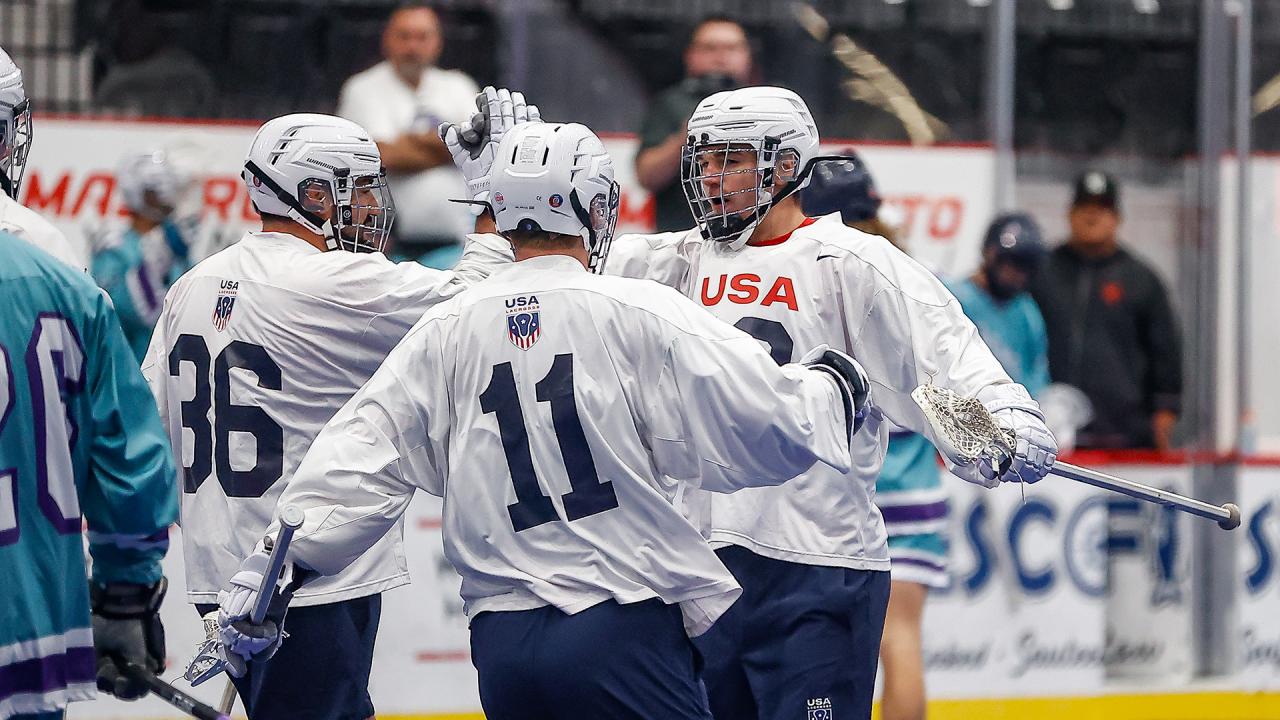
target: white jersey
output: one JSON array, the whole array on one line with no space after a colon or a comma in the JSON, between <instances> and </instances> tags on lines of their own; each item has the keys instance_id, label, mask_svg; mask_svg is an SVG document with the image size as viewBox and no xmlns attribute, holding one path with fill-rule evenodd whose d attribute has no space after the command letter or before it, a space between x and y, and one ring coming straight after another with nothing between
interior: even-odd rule
<instances>
[{"instance_id":1,"label":"white jersey","mask_svg":"<svg viewBox=\"0 0 1280 720\"><path fill-rule=\"evenodd\" d=\"M792 362L820 343L848 353L860 361L873 385L871 398L876 410L852 442L852 469L845 474L820 465L782 487L750 489L728 496L708 496L712 545L737 545L767 557L804 564L888 570L887 533L873 496L889 433L882 416L916 432L930 434L928 423L908 394L918 385L931 382L973 397L985 385L1011 382L955 299L931 273L883 239L847 227L834 215L807 223L787 237L733 251L720 242L704 241L697 231L620 237L612 244L605 271L610 273L650 278L679 289L726 322L748 332L764 344L778 362Z\"/></svg>"},{"instance_id":2,"label":"white jersey","mask_svg":"<svg viewBox=\"0 0 1280 720\"><path fill-rule=\"evenodd\" d=\"M388 353L428 308L450 297L510 259L510 244L494 236L475 236L454 271L431 270L412 263L393 264L380 254L322 252L295 236L277 233L249 233L239 242L201 262L177 281L166 297L143 367L184 475L181 514L189 601L193 603L217 603L217 594L264 535L279 496L320 429L370 377ZM399 529L344 573L312 583L295 596L294 605L322 604L373 594L409 582Z\"/></svg>"},{"instance_id":3,"label":"white jersey","mask_svg":"<svg viewBox=\"0 0 1280 720\"><path fill-rule=\"evenodd\" d=\"M820 462L847 469L849 457L842 399L830 377L793 364L779 369L753 339L721 323L679 294L650 282L592 275L569 256L547 256L521 261L426 314L368 383L323 431L280 500L305 509L306 520L290 547L290 557L324 573L338 572L398 521L416 486L442 498L445 553L461 576L466 613L522 610L551 605L571 614L611 599L624 604L656 597L681 606L690 636L704 632L740 594L740 587L678 506L690 487L719 492L781 482Z\"/></svg>"},{"instance_id":4,"label":"white jersey","mask_svg":"<svg viewBox=\"0 0 1280 720\"><path fill-rule=\"evenodd\" d=\"M87 272L87 267L84 261L73 249L63 233L42 216L11 198L5 192L0 192L0 231L8 232L51 255L70 266L83 272Z\"/></svg>"}]
</instances>

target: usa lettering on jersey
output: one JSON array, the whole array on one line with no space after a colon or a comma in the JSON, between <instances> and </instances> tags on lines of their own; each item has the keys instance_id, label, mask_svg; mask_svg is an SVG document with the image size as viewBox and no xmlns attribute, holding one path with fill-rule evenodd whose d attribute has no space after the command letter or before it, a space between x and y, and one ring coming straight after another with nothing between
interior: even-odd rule
<instances>
[{"instance_id":1,"label":"usa lettering on jersey","mask_svg":"<svg viewBox=\"0 0 1280 720\"><path fill-rule=\"evenodd\" d=\"M704 306L715 306L725 299L736 304L753 304L758 302L762 307L780 303L793 311L798 311L793 279L785 276L779 276L767 285L768 289L761 294L766 285L761 276L753 273L745 273L732 276L720 274L716 282L714 293L711 289L713 281L712 277L703 277L701 288L701 301Z\"/></svg>"}]
</instances>

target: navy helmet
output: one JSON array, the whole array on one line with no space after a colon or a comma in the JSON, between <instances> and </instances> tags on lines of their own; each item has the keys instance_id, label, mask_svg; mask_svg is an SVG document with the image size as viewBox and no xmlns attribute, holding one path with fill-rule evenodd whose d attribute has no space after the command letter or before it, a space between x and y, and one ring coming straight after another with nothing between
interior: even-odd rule
<instances>
[{"instance_id":1,"label":"navy helmet","mask_svg":"<svg viewBox=\"0 0 1280 720\"><path fill-rule=\"evenodd\" d=\"M1040 229L1036 223L1027 213L1011 212L998 215L989 225L984 240L983 249L985 253L988 248L994 248L996 260L1008 260L1032 270L1041 263L1047 252Z\"/></svg>"},{"instance_id":2,"label":"navy helmet","mask_svg":"<svg viewBox=\"0 0 1280 720\"><path fill-rule=\"evenodd\" d=\"M802 210L807 216L816 217L839 212L846 223L870 220L875 218L881 204L881 200L870 172L865 164L851 148L841 152L845 157L838 160L821 160L813 167L809 184L801 193Z\"/></svg>"}]
</instances>

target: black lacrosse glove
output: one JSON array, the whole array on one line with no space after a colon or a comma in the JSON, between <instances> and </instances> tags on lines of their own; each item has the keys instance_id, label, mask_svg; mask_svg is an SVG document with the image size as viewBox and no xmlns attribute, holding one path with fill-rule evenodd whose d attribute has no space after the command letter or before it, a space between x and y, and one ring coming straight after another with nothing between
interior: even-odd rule
<instances>
[{"instance_id":1,"label":"black lacrosse glove","mask_svg":"<svg viewBox=\"0 0 1280 720\"><path fill-rule=\"evenodd\" d=\"M157 674L163 672L165 665L165 646L164 631L159 615L160 606L167 589L167 580L163 578L151 586L128 583L90 584L90 594L94 645L97 667L97 688L124 700L135 700L147 694L147 687L123 673L117 662L135 664Z\"/></svg>"},{"instance_id":2,"label":"black lacrosse glove","mask_svg":"<svg viewBox=\"0 0 1280 720\"><path fill-rule=\"evenodd\" d=\"M855 359L848 355L821 344L809 351L799 362L814 371L823 372L833 379L842 397L847 428L851 440L864 423L871 405L870 393L871 387L865 371Z\"/></svg>"}]
</instances>

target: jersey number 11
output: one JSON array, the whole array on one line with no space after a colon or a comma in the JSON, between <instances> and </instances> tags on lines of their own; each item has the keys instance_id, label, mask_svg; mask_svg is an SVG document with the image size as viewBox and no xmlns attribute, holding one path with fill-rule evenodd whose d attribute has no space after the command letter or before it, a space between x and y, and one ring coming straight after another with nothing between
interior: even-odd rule
<instances>
[{"instance_id":1,"label":"jersey number 11","mask_svg":"<svg viewBox=\"0 0 1280 720\"><path fill-rule=\"evenodd\" d=\"M600 482L576 408L573 385L573 354L557 354L546 376L535 385L536 400L550 403L553 425L572 491L561 496L567 520L573 521L617 507L617 499L611 481ZM517 500L507 508L514 530L518 532L560 519L550 498L543 494L533 467L528 437L511 363L495 364L490 384L479 396L483 412L496 414L505 455Z\"/></svg>"}]
</instances>

